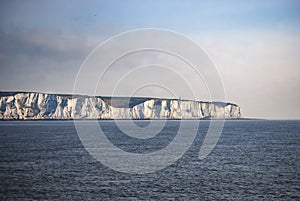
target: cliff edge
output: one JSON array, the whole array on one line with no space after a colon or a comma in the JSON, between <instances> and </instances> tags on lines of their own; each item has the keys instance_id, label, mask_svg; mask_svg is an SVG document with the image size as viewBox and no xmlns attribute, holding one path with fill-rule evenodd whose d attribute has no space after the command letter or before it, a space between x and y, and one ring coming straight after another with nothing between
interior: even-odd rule
<instances>
[{"instance_id":1,"label":"cliff edge","mask_svg":"<svg viewBox=\"0 0 300 201\"><path fill-rule=\"evenodd\" d=\"M115 98L109 97L77 95L59 94L52 94L33 92L0 92L0 120L18 120L61 119L234 119L241 118L240 106L232 103L216 102L208 102L188 100L172 99L166 99L138 97L129 98L125 97L117 97Z\"/></svg>"}]
</instances>

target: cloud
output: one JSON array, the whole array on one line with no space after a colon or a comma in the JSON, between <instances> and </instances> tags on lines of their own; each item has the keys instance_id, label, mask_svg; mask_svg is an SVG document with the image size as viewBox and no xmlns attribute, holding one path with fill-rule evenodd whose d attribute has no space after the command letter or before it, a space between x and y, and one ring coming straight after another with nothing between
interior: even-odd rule
<instances>
[{"instance_id":1,"label":"cloud","mask_svg":"<svg viewBox=\"0 0 300 201\"><path fill-rule=\"evenodd\" d=\"M254 31L237 31L217 34L201 37L198 36L198 43L208 51L215 62L219 70L224 83L227 96L227 100L237 102L242 106L244 115L252 117L295 118L299 118L300 111L298 105L300 101L300 95L298 92L300 84L300 59L298 55L300 51L300 38L298 34L294 32L276 32L260 30Z\"/></svg>"},{"instance_id":2,"label":"cloud","mask_svg":"<svg viewBox=\"0 0 300 201\"><path fill-rule=\"evenodd\" d=\"M238 103L242 108L243 115L248 117L299 118L300 113L298 105L300 101L300 96L298 92L300 84L300 59L298 55L300 51L300 37L295 30L289 32L282 30L278 31L254 30L248 31L236 30L204 35L190 35L191 38L207 51L216 64L223 81L228 101ZM102 41L107 38L103 36L66 34L38 29L16 29L8 32L4 30L0 31L0 90L17 90L40 91L60 93L71 93L77 72L86 56ZM181 62L176 60L172 57L159 54L144 53L132 55L132 59L128 58L120 61L108 73L104 80L104 86L107 94L113 87L113 83L121 77L123 73L127 72L135 66L150 63L166 64L174 68L180 75L185 77L193 85L199 85L197 92L197 98L208 99L203 83L199 83L199 79ZM175 88L181 89L180 80L165 71L161 74L156 70L152 72L145 70L147 78L155 77L167 82ZM141 95L148 93L163 95L163 90L153 88L146 88ZM135 81L132 73L127 79L132 80L130 87L135 87L133 83L140 83L144 80L142 74L138 74L139 78ZM96 72L88 72L88 79L99 76ZM82 91L89 92L89 86L83 86ZM184 96L184 90L178 90L178 94ZM106 52L108 57L114 54L114 52Z\"/></svg>"},{"instance_id":3,"label":"cloud","mask_svg":"<svg viewBox=\"0 0 300 201\"><path fill-rule=\"evenodd\" d=\"M0 30L0 67L1 71L0 78L0 90L22 90L37 91L60 92L71 92L76 74L81 64L90 51L99 43L99 37L86 37L78 35L68 35L55 32L47 31L40 29L26 29L13 29L13 31Z\"/></svg>"},{"instance_id":4,"label":"cloud","mask_svg":"<svg viewBox=\"0 0 300 201\"><path fill-rule=\"evenodd\" d=\"M0 45L0 49L1 53L8 56L23 55L33 59L50 58L54 60L59 61L71 59L79 59L90 51L92 47L87 38L82 37L74 35L65 35L57 33L47 31L31 29L16 29L13 31L7 32L1 31L0 34L1 41Z\"/></svg>"}]
</instances>

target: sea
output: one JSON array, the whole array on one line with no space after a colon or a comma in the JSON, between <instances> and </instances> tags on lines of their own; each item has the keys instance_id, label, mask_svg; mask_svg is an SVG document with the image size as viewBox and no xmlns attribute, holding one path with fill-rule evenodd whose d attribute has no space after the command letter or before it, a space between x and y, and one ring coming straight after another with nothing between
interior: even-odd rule
<instances>
[{"instance_id":1,"label":"sea","mask_svg":"<svg viewBox=\"0 0 300 201\"><path fill-rule=\"evenodd\" d=\"M80 139L73 121L0 121L0 200L222 200L300 200L300 120L226 120L218 142L209 155L203 159L199 160L199 151L209 127L210 121L198 121L199 125L196 136L186 152L174 163L160 170L143 174L135 174L116 171L96 160L85 148ZM116 146L124 151L139 154L154 152L167 146L171 143L180 127L181 121L166 121L161 133L148 139L139 139L126 135L119 127L118 122L111 120L97 122L109 140ZM150 123L159 124L159 120L150 122L151 121L134 121L134 125L145 129ZM120 121L123 127L128 127L132 125L129 121ZM96 122L94 121L83 121L79 123L87 126ZM92 128L89 132L96 132Z\"/></svg>"}]
</instances>

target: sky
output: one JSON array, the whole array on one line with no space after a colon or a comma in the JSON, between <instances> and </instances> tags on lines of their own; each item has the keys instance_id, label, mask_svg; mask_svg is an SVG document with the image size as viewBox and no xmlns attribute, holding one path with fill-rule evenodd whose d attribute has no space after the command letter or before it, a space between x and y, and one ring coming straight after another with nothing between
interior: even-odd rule
<instances>
[{"instance_id":1,"label":"sky","mask_svg":"<svg viewBox=\"0 0 300 201\"><path fill-rule=\"evenodd\" d=\"M54 93L72 93L75 80L80 68L87 57L99 44L118 34L132 30L146 28L156 28L174 31L185 36L194 42L207 53L215 65L223 84L227 101L239 104L244 117L279 119L300 119L300 95L299 91L300 77L300 1L286 0L258 1L173 1L146 1L115 0L97 1L11 1L0 1L0 91L36 91ZM185 92L185 84L198 85L196 99L209 100L209 94L205 87L205 83L195 77L182 62L162 53L154 52L143 52L130 56L116 63L107 74L100 83L101 89L97 90L97 95L109 95L115 83L121 79L124 74L129 74L123 80L122 87L127 84L140 90L135 95L141 95L171 97L173 92L158 86L143 87L141 81L166 83L178 90L173 93L184 98L190 98ZM152 63L167 64L175 69L170 73L167 68L150 65L143 71L135 70L135 74L129 75L133 66L150 64ZM82 84L82 94L89 94L95 89L88 84ZM126 95L127 91L121 87L118 95ZM90 72L92 77L101 76L96 73ZM138 44L141 40L127 42ZM185 80L179 80L184 76Z\"/></svg>"}]
</instances>

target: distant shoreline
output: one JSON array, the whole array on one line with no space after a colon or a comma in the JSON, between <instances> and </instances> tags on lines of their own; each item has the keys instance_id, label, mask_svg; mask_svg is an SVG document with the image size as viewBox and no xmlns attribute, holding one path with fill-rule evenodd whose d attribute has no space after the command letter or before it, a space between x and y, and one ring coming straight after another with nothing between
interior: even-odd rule
<instances>
[{"instance_id":1,"label":"distant shoreline","mask_svg":"<svg viewBox=\"0 0 300 201\"><path fill-rule=\"evenodd\" d=\"M254 120L258 120L262 121L267 120L271 120L273 119L268 119L250 118L237 118L219 119L202 118L200 119L0 119L0 121L6 122L11 121L23 121L21 122L30 121L110 121L114 120L119 121L127 121L131 120L136 121L148 121L152 120L157 121L182 121L180 120L189 121L205 121L216 120L221 121L219 120L232 121L237 121Z\"/></svg>"},{"instance_id":2,"label":"distant shoreline","mask_svg":"<svg viewBox=\"0 0 300 201\"><path fill-rule=\"evenodd\" d=\"M34 92L0 92L0 120L33 120L83 120L122 120L148 120L153 119L162 120L173 120L190 119L194 120L217 119L235 119L242 118L240 107L235 103L215 101L208 102L199 100L187 100L180 97L177 99L167 99L147 97L114 97L98 96L92 97L84 95L51 94Z\"/></svg>"}]
</instances>

